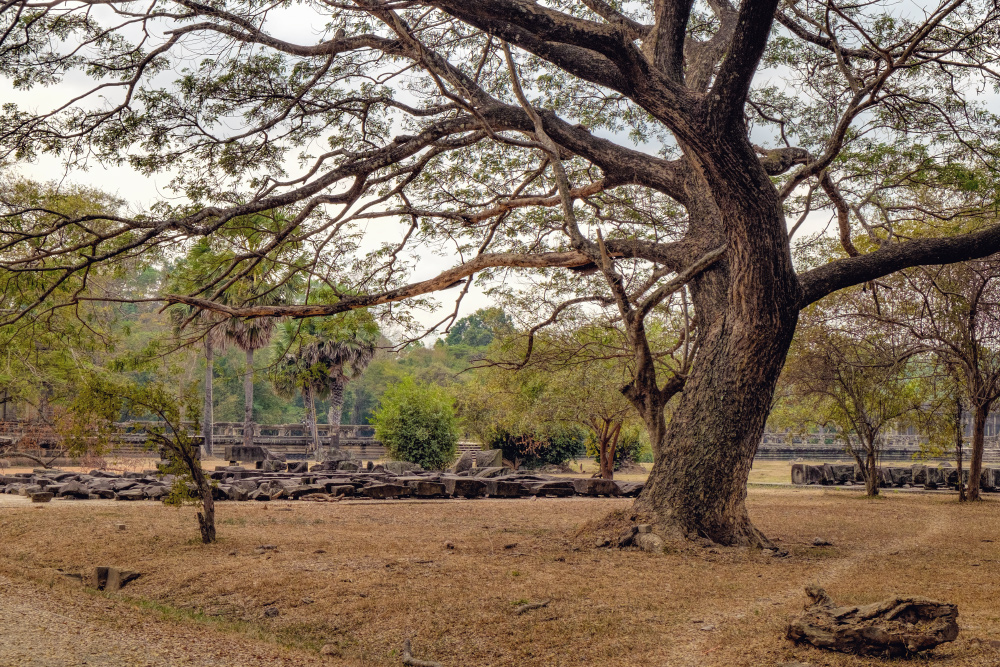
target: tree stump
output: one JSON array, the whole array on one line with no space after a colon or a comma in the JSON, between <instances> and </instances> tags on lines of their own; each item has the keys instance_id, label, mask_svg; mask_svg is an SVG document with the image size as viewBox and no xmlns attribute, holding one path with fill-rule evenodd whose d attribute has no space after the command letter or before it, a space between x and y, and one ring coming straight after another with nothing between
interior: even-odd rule
<instances>
[{"instance_id":1,"label":"tree stump","mask_svg":"<svg viewBox=\"0 0 1000 667\"><path fill-rule=\"evenodd\" d=\"M894 597L875 604L859 607L837 607L822 588L811 586L805 590L811 601L801 615L791 620L787 630L787 638L797 643L808 643L819 648L855 654L896 657L910 655L956 639L959 632L957 622L958 606L921 597Z\"/></svg>"}]
</instances>

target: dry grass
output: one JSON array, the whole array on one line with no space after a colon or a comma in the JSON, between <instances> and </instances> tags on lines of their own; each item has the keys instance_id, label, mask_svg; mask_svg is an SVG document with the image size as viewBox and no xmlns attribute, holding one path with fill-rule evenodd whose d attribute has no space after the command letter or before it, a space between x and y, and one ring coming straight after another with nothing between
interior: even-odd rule
<instances>
[{"instance_id":1,"label":"dry grass","mask_svg":"<svg viewBox=\"0 0 1000 667\"><path fill-rule=\"evenodd\" d=\"M0 514L0 571L16 578L63 582L56 568L74 572L96 564L115 564L145 573L125 591L146 614L164 614L183 623L207 623L232 632L315 651L327 643L338 647L330 665L398 665L402 639L413 637L415 655L451 666L660 665L771 665L795 659L815 665L874 665L882 662L793 647L782 637L786 618L802 606L804 585L817 581L843 603L866 603L897 593L916 593L960 604L960 641L935 650L932 661L953 666L999 665L1000 616L995 582L1000 578L1000 529L995 501L962 507L948 497L890 493L884 500L869 501L847 491L752 489L749 502L756 523L791 552L781 560L739 550L701 549L657 556L582 546L573 536L579 525L628 506L629 500L564 500L314 503L224 503L219 506L219 544L198 545L192 508L177 510L151 503L57 502L39 509L5 503ZM549 606L517 616L512 612L517 602L550 600ZM263 609L271 604L281 611L276 619L263 619ZM833 547L810 547L816 535L833 542Z\"/></svg>"}]
</instances>

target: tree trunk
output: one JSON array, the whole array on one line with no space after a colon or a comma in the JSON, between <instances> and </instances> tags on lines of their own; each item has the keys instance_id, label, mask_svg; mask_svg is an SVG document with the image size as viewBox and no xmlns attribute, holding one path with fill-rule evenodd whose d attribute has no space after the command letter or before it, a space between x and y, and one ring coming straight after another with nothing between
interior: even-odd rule
<instances>
[{"instance_id":1,"label":"tree trunk","mask_svg":"<svg viewBox=\"0 0 1000 667\"><path fill-rule=\"evenodd\" d=\"M762 435L775 385L794 331L798 313L790 311L785 319L772 325L749 328L727 316L706 330L698 356L687 379L681 399L665 432L661 408L642 414L656 455L646 486L636 502L636 509L653 515L657 523L678 529L681 536L692 538L702 536L724 545L773 546L750 521L745 504L747 483L751 465Z\"/></svg>"},{"instance_id":2,"label":"tree trunk","mask_svg":"<svg viewBox=\"0 0 1000 667\"><path fill-rule=\"evenodd\" d=\"M307 416L307 423L310 433L312 451L317 451L320 444L317 425L315 399L315 388L310 382L304 389L304 398L306 406Z\"/></svg>"},{"instance_id":3,"label":"tree trunk","mask_svg":"<svg viewBox=\"0 0 1000 667\"><path fill-rule=\"evenodd\" d=\"M872 498L879 496L880 480L878 474L877 466L876 447L874 439L870 439L865 445L866 449L865 473L866 495Z\"/></svg>"},{"instance_id":4,"label":"tree trunk","mask_svg":"<svg viewBox=\"0 0 1000 667\"><path fill-rule=\"evenodd\" d=\"M342 417L344 398L344 383L337 382L331 384L329 399L330 403L328 411L328 422L330 430L329 439L329 445L332 450L337 450L340 446L340 425Z\"/></svg>"},{"instance_id":5,"label":"tree trunk","mask_svg":"<svg viewBox=\"0 0 1000 667\"><path fill-rule=\"evenodd\" d=\"M699 322L699 347L668 426L662 413L669 396L657 386L654 372L638 365L636 377L625 392L646 423L655 458L647 483L636 502L636 511L675 537L704 537L725 545L774 546L750 521L745 502L750 468L762 436L774 390L797 324L801 287L793 269L783 211L770 177L762 169L742 125L729 127L705 126L705 145L713 144L710 152L701 147L695 157L689 147L681 146L693 168L686 175L691 238L697 238L702 247L693 248L691 260L725 243L726 255L689 283ZM630 335L634 341L645 334L640 324Z\"/></svg>"},{"instance_id":6,"label":"tree trunk","mask_svg":"<svg viewBox=\"0 0 1000 667\"><path fill-rule=\"evenodd\" d=\"M204 452L206 457L211 457L213 453L214 401L213 392L214 370L214 352L211 340L211 332L205 338L205 357L206 365L204 395L204 414L202 428L204 438L203 443Z\"/></svg>"},{"instance_id":7,"label":"tree trunk","mask_svg":"<svg viewBox=\"0 0 1000 667\"><path fill-rule=\"evenodd\" d=\"M955 447L958 481L959 503L967 501L966 488L963 477L963 439L964 431L962 419L963 417L963 408L960 396L956 396L955 403L955 414L956 436Z\"/></svg>"},{"instance_id":8,"label":"tree trunk","mask_svg":"<svg viewBox=\"0 0 1000 667\"><path fill-rule=\"evenodd\" d=\"M991 406L989 402L974 405L973 411L973 427L971 447L972 447L969 468L970 472L967 495L969 501L980 501L980 481L982 470L984 447L985 426Z\"/></svg>"},{"instance_id":9,"label":"tree trunk","mask_svg":"<svg viewBox=\"0 0 1000 667\"><path fill-rule=\"evenodd\" d=\"M208 544L216 542L215 512L212 488L204 473L200 463L197 459L193 458L188 463L202 502L202 511L197 514L198 521L203 543Z\"/></svg>"},{"instance_id":10,"label":"tree trunk","mask_svg":"<svg viewBox=\"0 0 1000 667\"><path fill-rule=\"evenodd\" d=\"M253 382L254 370L253 366L254 358L254 350L251 348L245 351L246 356L244 384L244 414L243 437L243 445L248 447L253 444L253 400L254 393Z\"/></svg>"},{"instance_id":11,"label":"tree trunk","mask_svg":"<svg viewBox=\"0 0 1000 667\"><path fill-rule=\"evenodd\" d=\"M617 449L617 445L621 431L622 423L620 422L613 427L606 423L602 432L598 434L600 440L599 449L600 471L601 478L609 480L613 480L615 455Z\"/></svg>"}]
</instances>

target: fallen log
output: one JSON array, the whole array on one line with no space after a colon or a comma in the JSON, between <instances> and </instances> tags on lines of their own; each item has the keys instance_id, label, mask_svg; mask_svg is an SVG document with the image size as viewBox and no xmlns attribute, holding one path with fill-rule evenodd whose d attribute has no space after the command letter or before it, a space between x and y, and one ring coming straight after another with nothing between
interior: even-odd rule
<instances>
[{"instance_id":1,"label":"fallen log","mask_svg":"<svg viewBox=\"0 0 1000 667\"><path fill-rule=\"evenodd\" d=\"M791 620L787 630L787 638L797 643L808 643L819 648L853 654L895 657L911 655L957 639L959 630L957 622L958 610L957 605L939 602L921 597L895 597L874 604L858 607L837 607L822 587L808 586L805 591L811 600L801 615Z\"/></svg>"}]
</instances>

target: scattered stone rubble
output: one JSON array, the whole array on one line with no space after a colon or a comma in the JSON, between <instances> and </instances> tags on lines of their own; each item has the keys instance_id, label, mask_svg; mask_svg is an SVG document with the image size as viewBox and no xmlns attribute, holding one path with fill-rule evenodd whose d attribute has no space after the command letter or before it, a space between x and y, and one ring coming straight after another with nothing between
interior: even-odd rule
<instances>
[{"instance_id":1,"label":"scattered stone rubble","mask_svg":"<svg viewBox=\"0 0 1000 667\"><path fill-rule=\"evenodd\" d=\"M364 467L357 461L335 458L311 465L305 461L281 462L267 459L250 469L234 465L220 466L210 473L216 500L251 501L286 500L333 501L348 497L385 500L400 498L517 498L529 496L558 497L581 496L634 497L643 489L643 483L605 480L596 478L570 478L516 471L504 466L496 452L472 452L451 472L425 471L416 464L394 461ZM97 470L85 474L49 469L36 469L32 472L0 476L0 493L27 495L33 502L48 502L54 498L75 499L159 500L169 494L176 477L152 471L119 474Z\"/></svg>"},{"instance_id":2,"label":"scattered stone rubble","mask_svg":"<svg viewBox=\"0 0 1000 667\"><path fill-rule=\"evenodd\" d=\"M922 487L927 490L953 488L958 486L958 470L946 463L936 466L918 464L909 466L885 466L875 469L881 487L899 487L903 488ZM845 485L864 484L864 478L859 466L852 464L831 464L813 465L794 463L791 470L792 483L798 485ZM981 491L992 492L1000 490L1000 468L983 468L980 480ZM969 477L968 469L963 469L963 480L967 485Z\"/></svg>"}]
</instances>

